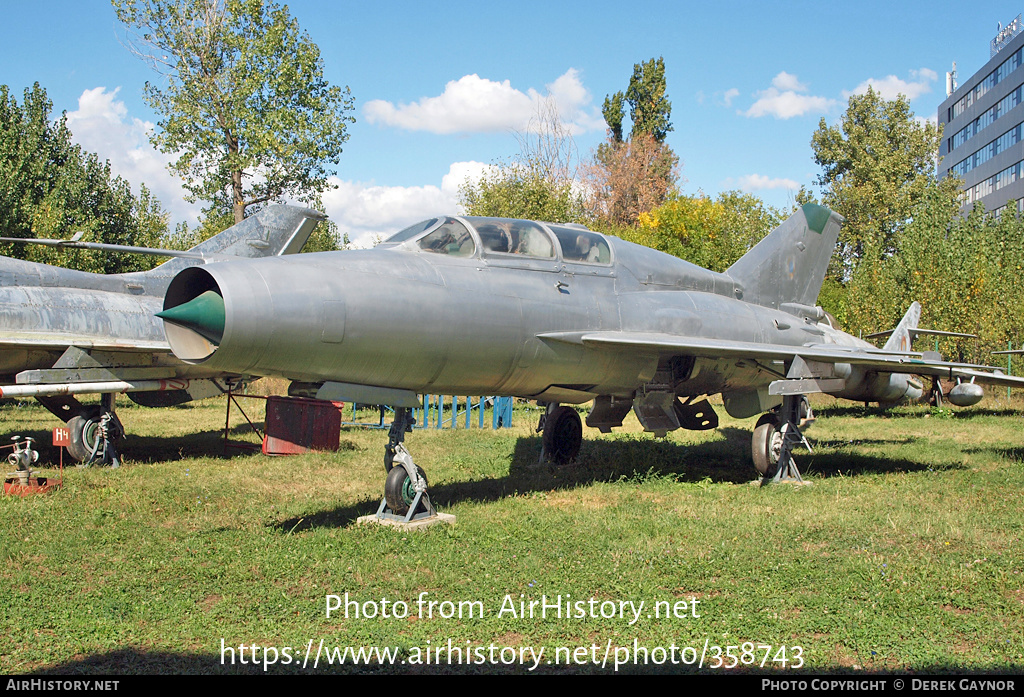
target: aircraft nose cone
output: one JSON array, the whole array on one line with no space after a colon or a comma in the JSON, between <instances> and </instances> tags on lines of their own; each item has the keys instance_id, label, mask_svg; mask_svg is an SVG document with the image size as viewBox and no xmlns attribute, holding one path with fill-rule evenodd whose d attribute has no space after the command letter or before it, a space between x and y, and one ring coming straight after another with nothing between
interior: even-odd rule
<instances>
[{"instance_id":1,"label":"aircraft nose cone","mask_svg":"<svg viewBox=\"0 0 1024 697\"><path fill-rule=\"evenodd\" d=\"M225 325L225 307L223 297L213 290L208 290L189 301L155 314L164 320L193 330L215 344L219 344L223 337Z\"/></svg>"}]
</instances>

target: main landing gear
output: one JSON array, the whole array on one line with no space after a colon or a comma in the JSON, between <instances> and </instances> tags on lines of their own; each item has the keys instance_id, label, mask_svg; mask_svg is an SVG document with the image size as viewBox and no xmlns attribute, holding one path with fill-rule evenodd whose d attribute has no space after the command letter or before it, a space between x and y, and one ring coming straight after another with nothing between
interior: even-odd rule
<instances>
[{"instance_id":1,"label":"main landing gear","mask_svg":"<svg viewBox=\"0 0 1024 697\"><path fill-rule=\"evenodd\" d=\"M567 464L575 460L582 443L582 421L575 409L567 406L561 406L556 403L549 403L540 418L537 429L538 432L543 432L540 462L547 460L557 465Z\"/></svg>"},{"instance_id":2,"label":"main landing gear","mask_svg":"<svg viewBox=\"0 0 1024 697\"><path fill-rule=\"evenodd\" d=\"M813 416L805 395L788 395L783 397L783 404L776 409L761 416L754 429L752 441L752 456L755 468L762 476L762 484L783 482L796 483L804 483L792 455L792 449L799 446L805 447L809 452L813 452L810 445L799 429L813 421Z\"/></svg>"},{"instance_id":3,"label":"main landing gear","mask_svg":"<svg viewBox=\"0 0 1024 697\"><path fill-rule=\"evenodd\" d=\"M377 518L407 523L436 516L436 512L427 493L427 481L424 471L414 463L412 457L403 445L405 434L411 431L415 422L410 408L396 408L394 421L389 432L389 441L385 448L384 466L387 473L384 496L376 513Z\"/></svg>"},{"instance_id":4,"label":"main landing gear","mask_svg":"<svg viewBox=\"0 0 1024 697\"><path fill-rule=\"evenodd\" d=\"M114 410L114 394L102 394L100 406L84 406L73 397L38 397L39 401L58 417L66 421L70 436L70 443L67 447L69 454L78 462L80 467L97 466L119 467L120 461L117 444L124 436L124 430Z\"/></svg>"}]
</instances>

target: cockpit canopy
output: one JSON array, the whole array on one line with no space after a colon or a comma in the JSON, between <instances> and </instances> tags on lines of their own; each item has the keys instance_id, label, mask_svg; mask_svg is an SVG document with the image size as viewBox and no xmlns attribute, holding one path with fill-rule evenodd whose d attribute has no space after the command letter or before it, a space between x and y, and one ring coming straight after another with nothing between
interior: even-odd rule
<instances>
[{"instance_id":1,"label":"cockpit canopy","mask_svg":"<svg viewBox=\"0 0 1024 697\"><path fill-rule=\"evenodd\" d=\"M548 224L531 221L504 218L443 216L422 221L397 232L381 244L388 246L403 244L411 245L423 251L458 257L473 257L479 252L484 256L516 255L538 259L555 259L560 251L562 260L576 263L607 264L611 263L611 251L606 238L581 226Z\"/></svg>"}]
</instances>

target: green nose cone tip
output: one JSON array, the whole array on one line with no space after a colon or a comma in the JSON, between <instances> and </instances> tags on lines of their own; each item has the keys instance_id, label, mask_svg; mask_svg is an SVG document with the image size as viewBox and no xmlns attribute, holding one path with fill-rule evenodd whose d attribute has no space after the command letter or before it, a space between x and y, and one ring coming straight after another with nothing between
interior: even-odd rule
<instances>
[{"instance_id":1,"label":"green nose cone tip","mask_svg":"<svg viewBox=\"0 0 1024 697\"><path fill-rule=\"evenodd\" d=\"M214 343L219 343L223 336L225 325L225 307L223 298L215 291L209 290L189 301L180 305L155 313L157 317L193 330Z\"/></svg>"}]
</instances>

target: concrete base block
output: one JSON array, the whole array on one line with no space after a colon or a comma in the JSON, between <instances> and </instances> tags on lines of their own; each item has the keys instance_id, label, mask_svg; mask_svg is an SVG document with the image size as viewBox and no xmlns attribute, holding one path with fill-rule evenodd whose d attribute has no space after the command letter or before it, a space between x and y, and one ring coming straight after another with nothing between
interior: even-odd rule
<instances>
[{"instance_id":1,"label":"concrete base block","mask_svg":"<svg viewBox=\"0 0 1024 697\"><path fill-rule=\"evenodd\" d=\"M407 523L397 520L383 518L379 518L375 515L370 515L362 516L357 519L357 524L377 524L399 528L405 530L417 530L424 529L436 524L454 524L456 521L456 516L450 514L438 512L435 516L418 520L414 520Z\"/></svg>"}]
</instances>

